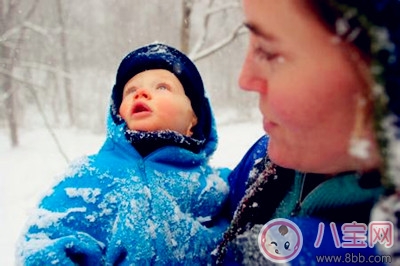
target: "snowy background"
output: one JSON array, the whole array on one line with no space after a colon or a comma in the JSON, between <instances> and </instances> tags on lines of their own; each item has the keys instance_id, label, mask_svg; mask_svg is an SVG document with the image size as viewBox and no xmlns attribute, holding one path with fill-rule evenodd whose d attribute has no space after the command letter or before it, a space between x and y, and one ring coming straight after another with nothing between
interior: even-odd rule
<instances>
[{"instance_id":1,"label":"snowy background","mask_svg":"<svg viewBox=\"0 0 400 266\"><path fill-rule=\"evenodd\" d=\"M157 41L179 48L194 60L201 74L215 113L219 134L219 147L212 160L212 165L234 167L250 146L263 134L260 115L257 110L257 94L239 92L237 81L246 50L248 39L247 32L244 27L240 0L84 0L37 0L33 1L13 0L1 0L0 9L0 215L0 266L14 266L14 253L15 243L32 208L36 206L41 196L55 183L56 179L67 167L66 157L71 160L84 155L97 152L104 140L104 120L117 67L121 59L134 48ZM55 141L54 134L60 145Z\"/></svg>"},{"instance_id":2,"label":"snowy background","mask_svg":"<svg viewBox=\"0 0 400 266\"><path fill-rule=\"evenodd\" d=\"M0 240L0 265L14 265L15 243L21 232L28 216L46 190L56 181L57 175L62 174L63 170L67 167L67 163L52 140L48 131L43 128L29 129L22 132L20 146L16 148L11 148L9 143L8 132L0 129ZM212 164L216 166L223 166L234 167L248 149L263 133L260 119L255 119L251 121L231 124L221 121L218 126L219 136L219 146L212 159ZM95 134L77 129L56 129L55 132L61 143L69 159L96 152L104 142L104 134Z\"/></svg>"}]
</instances>

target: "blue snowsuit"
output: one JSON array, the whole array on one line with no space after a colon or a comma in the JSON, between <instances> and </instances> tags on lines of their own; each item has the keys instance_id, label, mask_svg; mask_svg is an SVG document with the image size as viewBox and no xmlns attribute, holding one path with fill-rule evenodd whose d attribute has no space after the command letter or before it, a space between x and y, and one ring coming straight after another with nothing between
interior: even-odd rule
<instances>
[{"instance_id":1,"label":"blue snowsuit","mask_svg":"<svg viewBox=\"0 0 400 266\"><path fill-rule=\"evenodd\" d=\"M33 216L18 248L18 259L25 265L158 265L180 265L184 264L203 265L211 263L211 252L216 247L228 225L226 221L219 218L229 191L227 183L228 169L214 169L208 165L208 158L216 150L217 138L214 120L206 121L211 124L211 132L203 148L198 154L177 146L164 146L142 157L124 136L125 123L118 124L109 116L107 123L107 136L104 144L98 153L78 160L70 166L64 177L43 199L40 203L36 217Z\"/></svg>"}]
</instances>

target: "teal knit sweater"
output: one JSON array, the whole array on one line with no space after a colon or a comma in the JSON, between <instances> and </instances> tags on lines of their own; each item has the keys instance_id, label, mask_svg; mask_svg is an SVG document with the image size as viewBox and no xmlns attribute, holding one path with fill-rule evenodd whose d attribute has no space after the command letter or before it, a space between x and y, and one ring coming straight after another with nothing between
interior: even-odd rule
<instances>
[{"instance_id":1,"label":"teal knit sweater","mask_svg":"<svg viewBox=\"0 0 400 266\"><path fill-rule=\"evenodd\" d=\"M369 185L362 187L360 184L360 176L355 173L347 173L332 177L324 181L315 187L312 191L305 195L304 191L302 188L306 178L319 178L317 177L304 174L296 172L293 184L290 190L278 207L272 218L286 218L294 216L303 217L316 217L330 221L349 222L356 221L360 223L369 223L369 211L374 203L377 201L384 190L381 186L373 187ZM346 221L342 220L344 216ZM362 178L370 178L370 176Z\"/></svg>"}]
</instances>

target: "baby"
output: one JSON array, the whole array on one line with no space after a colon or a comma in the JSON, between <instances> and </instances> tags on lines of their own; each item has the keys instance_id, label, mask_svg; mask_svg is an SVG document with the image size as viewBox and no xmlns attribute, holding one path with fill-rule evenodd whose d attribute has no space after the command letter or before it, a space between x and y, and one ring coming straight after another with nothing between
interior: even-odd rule
<instances>
[{"instance_id":1,"label":"baby","mask_svg":"<svg viewBox=\"0 0 400 266\"><path fill-rule=\"evenodd\" d=\"M211 263L211 252L222 239L222 235L228 224L220 216L229 191L227 183L228 168L218 169L210 167L208 160L217 147L217 134L211 108L205 93L201 77L194 63L178 50L163 44L151 44L129 53L120 64L112 92L107 127L107 136L104 144L98 153L79 160L70 166L64 177L40 202L36 215L32 217L18 247L18 261L25 265L46 265L50 264L75 265L166 265L187 264L202 265Z\"/></svg>"}]
</instances>

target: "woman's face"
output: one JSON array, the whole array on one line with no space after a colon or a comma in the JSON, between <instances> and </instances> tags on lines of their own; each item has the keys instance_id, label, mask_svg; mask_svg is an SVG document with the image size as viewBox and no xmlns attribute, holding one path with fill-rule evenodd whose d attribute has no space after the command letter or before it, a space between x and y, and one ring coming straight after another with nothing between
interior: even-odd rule
<instances>
[{"instance_id":1,"label":"woman's face","mask_svg":"<svg viewBox=\"0 0 400 266\"><path fill-rule=\"evenodd\" d=\"M371 119L365 119L367 106L363 105L367 89L366 75L362 75L360 69L366 66L366 62L350 51L350 45L342 43L330 32L297 0L243 0L245 21L250 31L250 41L246 57L239 80L242 89L259 92L259 107L263 116L264 129L270 137L268 153L272 161L281 166L296 169L301 171L332 174L340 171L357 170L361 167L377 167L365 162L361 163L366 165L360 166L360 158L355 157L349 154L350 140L355 136L374 140L370 129ZM358 120L362 120L361 127Z\"/></svg>"}]
</instances>

